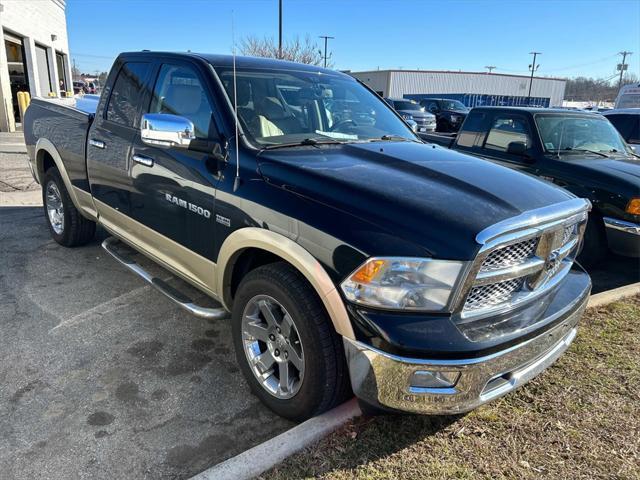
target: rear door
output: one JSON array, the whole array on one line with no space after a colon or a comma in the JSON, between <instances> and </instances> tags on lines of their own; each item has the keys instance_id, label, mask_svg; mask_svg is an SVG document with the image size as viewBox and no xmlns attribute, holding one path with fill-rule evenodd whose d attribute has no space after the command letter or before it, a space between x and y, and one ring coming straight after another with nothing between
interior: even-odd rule
<instances>
[{"instance_id":1,"label":"rear door","mask_svg":"<svg viewBox=\"0 0 640 480\"><path fill-rule=\"evenodd\" d=\"M151 97L140 113L161 113L181 116L193 122L195 129L196 139L188 149L176 147L166 148L146 144L142 141L139 129L135 131L132 148L130 174L133 188L131 198L131 217L161 236L154 239L169 245L178 244L207 259L214 259L215 237L215 222L214 213L215 189L220 177L221 166L212 154L215 146L222 143L219 126L220 118L206 72L199 64L175 59L168 59L160 64L154 79Z\"/></svg>"},{"instance_id":2,"label":"rear door","mask_svg":"<svg viewBox=\"0 0 640 480\"><path fill-rule=\"evenodd\" d=\"M113 67L111 75L115 77L108 82L109 87L104 92L93 123L88 133L87 158L87 170L92 192L98 212L108 221L115 215L112 209L125 215L130 215L131 179L129 173L131 144L139 122L138 113L146 95L145 85L150 75L152 64L147 61L131 61L119 62Z\"/></svg>"}]
</instances>

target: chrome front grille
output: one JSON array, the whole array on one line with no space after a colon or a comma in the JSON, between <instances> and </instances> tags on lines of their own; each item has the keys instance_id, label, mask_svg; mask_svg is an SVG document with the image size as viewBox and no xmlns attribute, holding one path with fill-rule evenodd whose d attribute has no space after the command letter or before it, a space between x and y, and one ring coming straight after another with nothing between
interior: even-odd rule
<instances>
[{"instance_id":1,"label":"chrome front grille","mask_svg":"<svg viewBox=\"0 0 640 480\"><path fill-rule=\"evenodd\" d=\"M460 310L460 322L468 323L475 318L486 317L487 313L503 310L523 301L533 298L547 290L569 272L587 222L588 203L577 199L571 203L577 206L563 216L560 214L547 220L531 226L521 225L514 231L507 229L492 234L481 249L471 270L463 291L463 301Z\"/></svg>"},{"instance_id":2,"label":"chrome front grille","mask_svg":"<svg viewBox=\"0 0 640 480\"><path fill-rule=\"evenodd\" d=\"M521 289L525 279L518 278L501 282L473 287L469 293L466 300L464 309L468 311L485 308L488 306L498 305L509 300L515 292Z\"/></svg>"},{"instance_id":3,"label":"chrome front grille","mask_svg":"<svg viewBox=\"0 0 640 480\"><path fill-rule=\"evenodd\" d=\"M486 272L513 266L521 264L525 262L534 255L538 242L538 238L532 238L527 240L495 249L490 253L482 263L481 270Z\"/></svg>"}]
</instances>

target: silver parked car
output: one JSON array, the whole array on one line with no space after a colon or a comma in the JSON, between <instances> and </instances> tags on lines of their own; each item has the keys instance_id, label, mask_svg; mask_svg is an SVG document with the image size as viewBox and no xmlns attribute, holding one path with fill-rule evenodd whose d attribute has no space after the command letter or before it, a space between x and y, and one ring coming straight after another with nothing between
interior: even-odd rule
<instances>
[{"instance_id":1,"label":"silver parked car","mask_svg":"<svg viewBox=\"0 0 640 480\"><path fill-rule=\"evenodd\" d=\"M407 121L414 121L416 124L416 132L421 133L434 132L436 128L436 116L426 111L424 107L412 100L404 99L385 98L384 100Z\"/></svg>"}]
</instances>

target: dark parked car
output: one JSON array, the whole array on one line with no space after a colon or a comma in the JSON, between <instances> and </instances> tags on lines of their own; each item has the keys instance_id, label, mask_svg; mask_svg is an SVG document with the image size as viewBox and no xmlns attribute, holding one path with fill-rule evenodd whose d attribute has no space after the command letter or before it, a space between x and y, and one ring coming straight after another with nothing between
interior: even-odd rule
<instances>
[{"instance_id":1,"label":"dark parked car","mask_svg":"<svg viewBox=\"0 0 640 480\"><path fill-rule=\"evenodd\" d=\"M436 120L435 116L428 112L416 102L412 100L402 99L385 98L384 100L407 121L414 121L416 124L416 132L421 133L426 133L435 131L436 127Z\"/></svg>"},{"instance_id":2,"label":"dark parked car","mask_svg":"<svg viewBox=\"0 0 640 480\"><path fill-rule=\"evenodd\" d=\"M640 257L640 159L606 118L602 114L562 110L510 107L480 107L472 109L457 136L432 135L422 136L428 141L478 156L545 179L565 188L580 197L588 198L593 205L585 240L585 246L580 259L586 265L596 263L603 255L607 247L618 254L635 257Z\"/></svg>"},{"instance_id":3,"label":"dark parked car","mask_svg":"<svg viewBox=\"0 0 640 480\"><path fill-rule=\"evenodd\" d=\"M609 110L603 114L615 127L629 145L633 148L636 153L640 154L640 108L629 108L625 109Z\"/></svg>"},{"instance_id":4,"label":"dark parked car","mask_svg":"<svg viewBox=\"0 0 640 480\"><path fill-rule=\"evenodd\" d=\"M436 116L437 126L436 130L439 132L457 132L469 112L469 108L457 100L446 99L442 98L428 98L420 101L420 104L429 112Z\"/></svg>"},{"instance_id":5,"label":"dark parked car","mask_svg":"<svg viewBox=\"0 0 640 480\"><path fill-rule=\"evenodd\" d=\"M88 88L86 83L81 81L74 81L73 84L73 88L74 94L89 93Z\"/></svg>"},{"instance_id":6,"label":"dark parked car","mask_svg":"<svg viewBox=\"0 0 640 480\"><path fill-rule=\"evenodd\" d=\"M189 312L230 328L238 364L254 394L280 415L299 421L328 409L355 393L366 404L397 410L436 414L465 412L512 391L545 370L571 344L591 289L590 277L573 262L586 225L589 202L555 186L507 168L421 142L393 110L374 93L346 74L313 66L268 59L211 55L138 52L118 56L98 102L84 102L86 111L35 98L25 113L24 134L34 176L43 188L44 216L52 238L68 248L90 242L99 223L112 235L102 245L117 260ZM176 278L170 286L137 263L131 247L222 304L217 309L200 305L179 290ZM232 362L228 356L219 355L217 361Z\"/></svg>"}]
</instances>

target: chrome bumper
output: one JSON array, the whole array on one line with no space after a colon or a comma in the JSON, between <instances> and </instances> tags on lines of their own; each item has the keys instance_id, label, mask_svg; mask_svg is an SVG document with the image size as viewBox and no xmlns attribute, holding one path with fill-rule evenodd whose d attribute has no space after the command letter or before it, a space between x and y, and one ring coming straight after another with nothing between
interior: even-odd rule
<instances>
[{"instance_id":1,"label":"chrome bumper","mask_svg":"<svg viewBox=\"0 0 640 480\"><path fill-rule=\"evenodd\" d=\"M605 225L608 245L612 251L621 255L635 257L640 257L640 224L638 224L609 217L604 217L603 220Z\"/></svg>"},{"instance_id":2,"label":"chrome bumper","mask_svg":"<svg viewBox=\"0 0 640 480\"><path fill-rule=\"evenodd\" d=\"M585 309L589 295L588 289L585 295L566 307L557 317L565 319L551 329L538 336L499 352L482 357L458 360L437 360L406 358L389 354L353 340L344 339L345 350L348 362L353 390L358 397L370 404L396 410L426 414L453 414L466 412L508 393L532 379L552 364L570 345L577 333L577 324ZM446 378L458 378L452 387L427 388L411 386L415 372L441 373Z\"/></svg>"}]
</instances>

